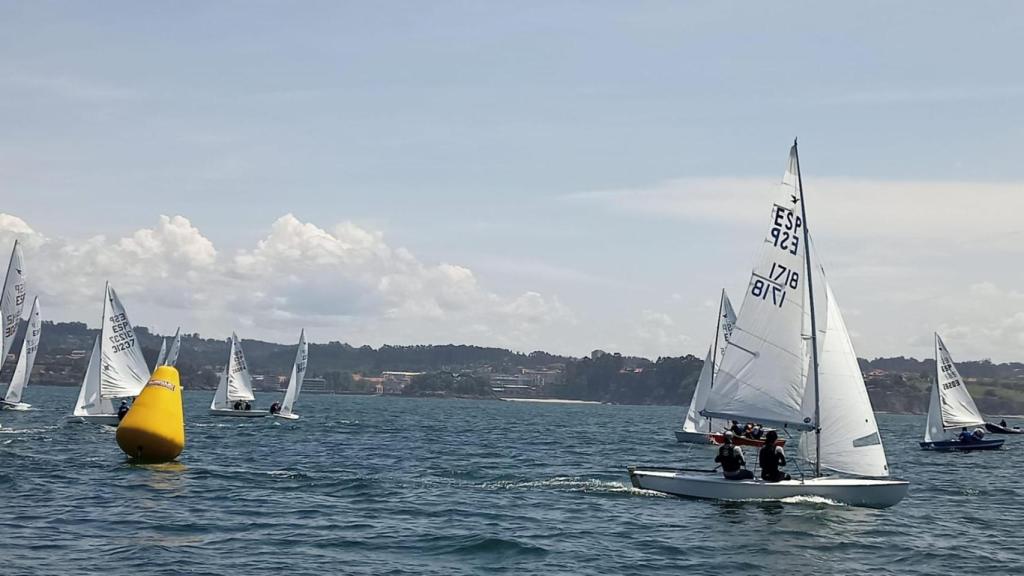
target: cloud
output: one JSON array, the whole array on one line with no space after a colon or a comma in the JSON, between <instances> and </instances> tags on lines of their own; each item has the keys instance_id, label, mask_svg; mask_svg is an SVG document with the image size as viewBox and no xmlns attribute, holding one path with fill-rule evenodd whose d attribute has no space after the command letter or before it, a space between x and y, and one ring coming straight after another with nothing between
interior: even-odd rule
<instances>
[{"instance_id":1,"label":"cloud","mask_svg":"<svg viewBox=\"0 0 1024 576\"><path fill-rule=\"evenodd\" d=\"M394 343L463 342L509 346L523 350L536 348L539 330L554 323L573 323L572 313L558 299L533 291L508 296L487 290L469 268L451 263L425 264L407 250L390 246L379 232L345 222L326 230L287 213L272 224L266 236L253 247L224 254L183 216L161 216L153 228L143 228L119 239L99 235L83 239L49 238L15 216L0 214L0 240L7 246L17 237L24 241L30 290L41 294L50 318L84 320L93 325L99 316L103 284L108 279L117 288L136 323L166 331L181 323L184 329L221 337L236 329L246 336L290 341L302 326L323 337L371 344Z\"/></svg>"}]
</instances>

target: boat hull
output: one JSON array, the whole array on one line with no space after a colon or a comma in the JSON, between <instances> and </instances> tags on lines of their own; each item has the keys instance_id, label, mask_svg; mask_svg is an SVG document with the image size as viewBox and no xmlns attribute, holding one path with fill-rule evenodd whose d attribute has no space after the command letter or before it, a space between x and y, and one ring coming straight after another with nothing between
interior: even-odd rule
<instances>
[{"instance_id":1,"label":"boat hull","mask_svg":"<svg viewBox=\"0 0 1024 576\"><path fill-rule=\"evenodd\" d=\"M32 406L29 404L20 402L16 403L0 402L0 408L5 410L24 411L29 410Z\"/></svg>"},{"instance_id":2,"label":"boat hull","mask_svg":"<svg viewBox=\"0 0 1024 576\"><path fill-rule=\"evenodd\" d=\"M120 420L116 414L95 414L93 415L70 415L66 417L66 421L70 423L79 423L98 424L114 426L118 426Z\"/></svg>"},{"instance_id":3,"label":"boat hull","mask_svg":"<svg viewBox=\"0 0 1024 576\"><path fill-rule=\"evenodd\" d=\"M299 415L293 413L289 414L276 413L271 415L277 418L291 420L299 420Z\"/></svg>"},{"instance_id":4,"label":"boat hull","mask_svg":"<svg viewBox=\"0 0 1024 576\"><path fill-rule=\"evenodd\" d=\"M693 432L682 430L676 430L675 435L678 443L698 444L709 445L714 444L714 443L707 433Z\"/></svg>"},{"instance_id":5,"label":"boat hull","mask_svg":"<svg viewBox=\"0 0 1024 576\"><path fill-rule=\"evenodd\" d=\"M733 436L733 444L738 446L763 447L764 445L764 440L749 438L742 436ZM709 436L713 444L720 445L724 443L724 435L720 433L716 433ZM775 442L779 446L785 446L786 442L785 438L780 438Z\"/></svg>"},{"instance_id":6,"label":"boat hull","mask_svg":"<svg viewBox=\"0 0 1024 576\"><path fill-rule=\"evenodd\" d=\"M988 432L996 434L1024 434L1024 429L1018 428L1003 427L997 424L991 423L985 423L985 427Z\"/></svg>"},{"instance_id":7,"label":"boat hull","mask_svg":"<svg viewBox=\"0 0 1024 576\"><path fill-rule=\"evenodd\" d=\"M210 409L209 411L210 415L226 417L237 417L250 418L265 417L270 413L265 410L244 410L222 409Z\"/></svg>"},{"instance_id":8,"label":"boat hull","mask_svg":"<svg viewBox=\"0 0 1024 576\"><path fill-rule=\"evenodd\" d=\"M887 508L899 503L907 494L909 482L893 480L838 478L827 477L771 483L758 480L728 480L717 474L684 472L679 470L658 468L632 468L628 469L633 487L684 497L733 501L776 501L796 497L818 497L853 506L877 508Z\"/></svg>"},{"instance_id":9,"label":"boat hull","mask_svg":"<svg viewBox=\"0 0 1024 576\"><path fill-rule=\"evenodd\" d=\"M921 448L925 450L938 451L952 451L967 452L972 451L995 450L1000 449L1006 440L997 438L996 440L982 440L974 442L962 442L953 440L933 442L920 442Z\"/></svg>"}]
</instances>

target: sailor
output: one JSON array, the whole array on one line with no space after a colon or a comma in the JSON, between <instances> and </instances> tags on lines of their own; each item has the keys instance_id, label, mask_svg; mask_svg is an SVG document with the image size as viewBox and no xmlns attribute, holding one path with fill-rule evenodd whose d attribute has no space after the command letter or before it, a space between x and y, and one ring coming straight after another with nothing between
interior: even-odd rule
<instances>
[{"instance_id":1,"label":"sailor","mask_svg":"<svg viewBox=\"0 0 1024 576\"><path fill-rule=\"evenodd\" d=\"M269 410L269 414L276 414L280 412L281 407L280 403L276 402L275 402L270 406Z\"/></svg>"},{"instance_id":2,"label":"sailor","mask_svg":"<svg viewBox=\"0 0 1024 576\"><path fill-rule=\"evenodd\" d=\"M985 431L980 427L974 429L973 433L971 435L975 441L982 441L985 435Z\"/></svg>"},{"instance_id":3,"label":"sailor","mask_svg":"<svg viewBox=\"0 0 1024 576\"><path fill-rule=\"evenodd\" d=\"M128 412L129 412L130 408L126 400L122 400L118 409L117 414L119 421L123 419Z\"/></svg>"},{"instance_id":4,"label":"sailor","mask_svg":"<svg viewBox=\"0 0 1024 576\"><path fill-rule=\"evenodd\" d=\"M752 437L753 425L752 423L748 422L746 424L742 435L748 438Z\"/></svg>"},{"instance_id":5,"label":"sailor","mask_svg":"<svg viewBox=\"0 0 1024 576\"><path fill-rule=\"evenodd\" d=\"M736 420L733 420L732 423L730 430L734 435L738 435L742 434L742 430Z\"/></svg>"},{"instance_id":6,"label":"sailor","mask_svg":"<svg viewBox=\"0 0 1024 576\"><path fill-rule=\"evenodd\" d=\"M963 427L958 437L959 442L969 443L974 440L973 435L968 431L966 427Z\"/></svg>"},{"instance_id":7,"label":"sailor","mask_svg":"<svg viewBox=\"0 0 1024 576\"><path fill-rule=\"evenodd\" d=\"M759 452L759 464L761 468L761 475L762 479L768 482L777 482L791 479L790 475L783 472L780 468L786 466L786 460L783 448L777 445L778 436L776 431L771 430L766 433L764 445Z\"/></svg>"},{"instance_id":8,"label":"sailor","mask_svg":"<svg viewBox=\"0 0 1024 576\"><path fill-rule=\"evenodd\" d=\"M233 405L233 409L236 410L242 410L243 406L243 404L241 400L236 400L234 404Z\"/></svg>"},{"instance_id":9,"label":"sailor","mask_svg":"<svg viewBox=\"0 0 1024 576\"><path fill-rule=\"evenodd\" d=\"M250 402L246 401L244 404L244 410L248 411L251 410L251 406Z\"/></svg>"},{"instance_id":10,"label":"sailor","mask_svg":"<svg viewBox=\"0 0 1024 576\"><path fill-rule=\"evenodd\" d=\"M756 439L760 439L764 432L762 427L759 423L755 423L753 429L751 433L752 438Z\"/></svg>"},{"instance_id":11,"label":"sailor","mask_svg":"<svg viewBox=\"0 0 1024 576\"><path fill-rule=\"evenodd\" d=\"M999 425L1004 428L1005 428L1008 426L1006 420L1004 419L1002 419Z\"/></svg>"},{"instance_id":12,"label":"sailor","mask_svg":"<svg viewBox=\"0 0 1024 576\"><path fill-rule=\"evenodd\" d=\"M734 432L727 430L724 434L724 444L719 448L719 452L714 461L721 465L724 478L732 480L745 480L754 478L753 473L745 468L745 462L740 448L733 445Z\"/></svg>"}]
</instances>

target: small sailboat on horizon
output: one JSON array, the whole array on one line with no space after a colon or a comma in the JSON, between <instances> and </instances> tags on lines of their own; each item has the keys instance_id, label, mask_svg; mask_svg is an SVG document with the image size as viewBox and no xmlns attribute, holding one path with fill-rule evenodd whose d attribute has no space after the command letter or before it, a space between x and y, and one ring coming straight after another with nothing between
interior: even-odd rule
<instances>
[{"instance_id":1,"label":"small sailboat on horizon","mask_svg":"<svg viewBox=\"0 0 1024 576\"><path fill-rule=\"evenodd\" d=\"M250 403L255 401L250 373L247 364L241 344L236 334L232 333L229 343L229 357L210 406L209 413L214 416L237 417L265 417L270 413L266 410L253 410Z\"/></svg>"},{"instance_id":2,"label":"small sailboat on horizon","mask_svg":"<svg viewBox=\"0 0 1024 576\"><path fill-rule=\"evenodd\" d=\"M283 399L278 410L271 409L271 414L275 417L293 420L299 419L299 415L293 412L294 404L298 398L306 369L308 357L308 345L305 338L304 330L301 330L296 357L290 375L288 385Z\"/></svg>"},{"instance_id":3,"label":"small sailboat on horizon","mask_svg":"<svg viewBox=\"0 0 1024 576\"><path fill-rule=\"evenodd\" d=\"M73 413L66 417L66 421L117 425L119 421L118 415L112 404L113 399L125 400L136 397L146 385L151 373L142 353L141 347L125 309L115 291L108 282L105 287L104 305L100 333L95 341L93 350Z\"/></svg>"},{"instance_id":4,"label":"small sailboat on horizon","mask_svg":"<svg viewBox=\"0 0 1024 576\"><path fill-rule=\"evenodd\" d=\"M850 505L882 508L895 505L907 494L909 482L890 479L885 454L854 349L835 298L827 281L818 286L826 300L826 314L820 327L815 308L814 275L825 281L824 271L812 265L797 145L794 141L785 175L772 209L768 235L761 240L761 252L751 274L744 300L702 416L753 421L802 432L801 453L813 462L813 472L794 479L778 481L727 479L715 471L697 472L665 468L629 467L629 476L634 487L681 496L725 500L780 500L796 496L819 497ZM822 468L840 474L832 476L823 473Z\"/></svg>"},{"instance_id":5,"label":"small sailboat on horizon","mask_svg":"<svg viewBox=\"0 0 1024 576\"><path fill-rule=\"evenodd\" d=\"M716 326L715 337L708 351L694 390L681 430L675 430L677 442L695 444L713 444L712 434L724 430L727 424L725 420L704 417L699 413L704 410L708 395L714 384L715 375L724 346L736 320L735 313L724 288L721 293Z\"/></svg>"},{"instance_id":6,"label":"small sailboat on horizon","mask_svg":"<svg viewBox=\"0 0 1024 576\"><path fill-rule=\"evenodd\" d=\"M936 377L931 389L924 441L920 443L921 449L939 451L962 451L997 450L1005 443L1004 439L985 440L970 433L955 438L950 432L958 429L965 430L970 427L984 426L986 422L978 409L940 336L935 333Z\"/></svg>"},{"instance_id":7,"label":"small sailboat on horizon","mask_svg":"<svg viewBox=\"0 0 1024 576\"><path fill-rule=\"evenodd\" d=\"M14 372L4 397L0 402L0 407L6 410L27 410L31 408L30 404L22 402L22 397L25 389L28 385L37 352L41 334L41 317L38 296L33 301L28 324Z\"/></svg>"}]
</instances>

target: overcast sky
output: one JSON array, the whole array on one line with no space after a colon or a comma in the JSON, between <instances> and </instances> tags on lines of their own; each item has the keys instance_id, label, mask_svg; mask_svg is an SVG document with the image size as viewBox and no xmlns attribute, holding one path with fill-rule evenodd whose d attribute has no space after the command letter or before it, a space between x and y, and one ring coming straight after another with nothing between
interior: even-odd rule
<instances>
[{"instance_id":1,"label":"overcast sky","mask_svg":"<svg viewBox=\"0 0 1024 576\"><path fill-rule=\"evenodd\" d=\"M312 341L342 340L353 344L468 343L582 355L596 348L650 356L705 353L713 329L719 289L727 288L738 308L791 140L799 135L810 223L860 356L932 355L932 332L938 330L956 359L1024 360L1024 163L1020 162L1024 130L1024 6L1009 2L734 3L730 2L247 2L23 2L0 2L0 240L25 239L30 291L41 293L44 319L99 321L104 279L117 287L134 323L225 338L234 328L242 337L294 341L304 326Z\"/></svg>"}]
</instances>

